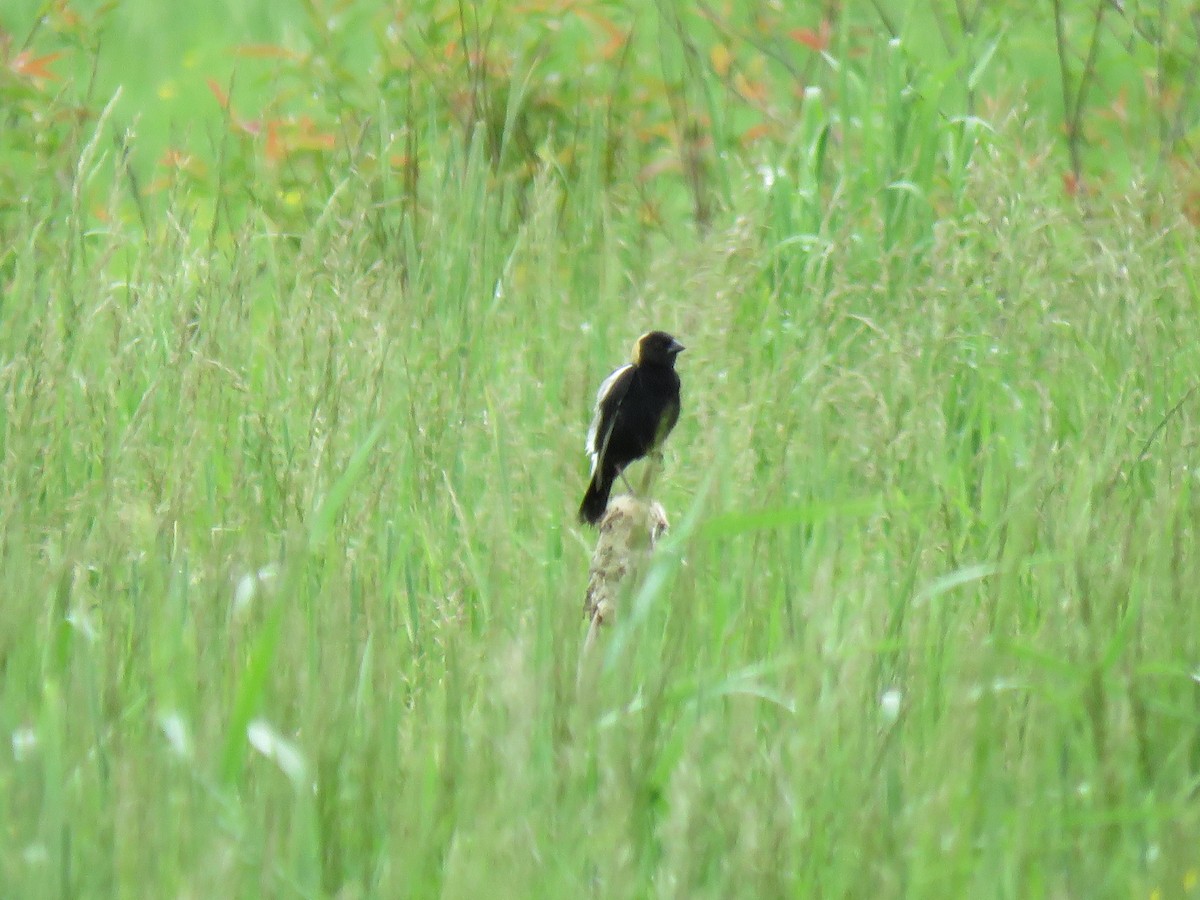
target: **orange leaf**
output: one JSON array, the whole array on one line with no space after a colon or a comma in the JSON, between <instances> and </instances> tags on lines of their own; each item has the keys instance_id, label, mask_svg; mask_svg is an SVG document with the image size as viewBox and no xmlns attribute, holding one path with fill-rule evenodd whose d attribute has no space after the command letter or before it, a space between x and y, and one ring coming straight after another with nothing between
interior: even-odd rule
<instances>
[{"instance_id":1,"label":"orange leaf","mask_svg":"<svg viewBox=\"0 0 1200 900\"><path fill-rule=\"evenodd\" d=\"M336 141L335 136L331 133L319 131L312 119L307 116L303 116L296 122L295 137L295 145L298 149L317 150L330 150L334 148Z\"/></svg>"},{"instance_id":2,"label":"orange leaf","mask_svg":"<svg viewBox=\"0 0 1200 900\"><path fill-rule=\"evenodd\" d=\"M298 152L307 151L326 151L334 148L336 140L334 135L317 130L313 121L306 115L295 121L272 120L267 123L267 137L264 152L268 159L276 163Z\"/></svg>"},{"instance_id":3,"label":"orange leaf","mask_svg":"<svg viewBox=\"0 0 1200 900\"><path fill-rule=\"evenodd\" d=\"M1122 124L1128 124L1128 106L1127 87L1123 86L1118 91L1116 97L1109 106L1097 110L1097 115L1101 118L1116 121Z\"/></svg>"},{"instance_id":4,"label":"orange leaf","mask_svg":"<svg viewBox=\"0 0 1200 900\"><path fill-rule=\"evenodd\" d=\"M592 10L585 8L580 8L575 11L580 17L589 21L600 28L609 38L600 51L601 57L605 59L610 59L617 55L628 39L629 35L610 19Z\"/></svg>"},{"instance_id":5,"label":"orange leaf","mask_svg":"<svg viewBox=\"0 0 1200 900\"><path fill-rule=\"evenodd\" d=\"M286 48L268 44L251 44L238 46L234 51L235 55L246 58L255 58L266 59L270 58L294 60L301 58L300 54Z\"/></svg>"},{"instance_id":6,"label":"orange leaf","mask_svg":"<svg viewBox=\"0 0 1200 900\"><path fill-rule=\"evenodd\" d=\"M191 155L174 148L168 148L160 159L158 164L161 167L187 173L196 176L204 175L205 165L202 161Z\"/></svg>"},{"instance_id":7,"label":"orange leaf","mask_svg":"<svg viewBox=\"0 0 1200 900\"><path fill-rule=\"evenodd\" d=\"M762 82L752 82L739 73L733 79L734 88L745 98L753 102L763 103L768 95L768 90L766 84Z\"/></svg>"},{"instance_id":8,"label":"orange leaf","mask_svg":"<svg viewBox=\"0 0 1200 900\"><path fill-rule=\"evenodd\" d=\"M276 162L284 158L286 154L286 151L279 136L279 127L277 122L273 120L267 123L267 136L265 148L265 156L271 161Z\"/></svg>"},{"instance_id":9,"label":"orange leaf","mask_svg":"<svg viewBox=\"0 0 1200 900\"><path fill-rule=\"evenodd\" d=\"M793 29L788 33L791 38L816 52L821 52L828 48L830 41L830 25L828 20L823 20L818 30L803 28Z\"/></svg>"},{"instance_id":10,"label":"orange leaf","mask_svg":"<svg viewBox=\"0 0 1200 900\"><path fill-rule=\"evenodd\" d=\"M214 79L210 78L207 81L207 85L222 109L228 109L229 103L229 99L228 95L217 83Z\"/></svg>"},{"instance_id":11,"label":"orange leaf","mask_svg":"<svg viewBox=\"0 0 1200 900\"><path fill-rule=\"evenodd\" d=\"M682 170L682 165L676 156L665 156L642 167L638 174L639 181L648 182L668 172L678 172Z\"/></svg>"},{"instance_id":12,"label":"orange leaf","mask_svg":"<svg viewBox=\"0 0 1200 900\"><path fill-rule=\"evenodd\" d=\"M729 73L732 63L732 55L727 47L722 44L715 44L710 51L710 57L714 72L721 78L725 78Z\"/></svg>"},{"instance_id":13,"label":"orange leaf","mask_svg":"<svg viewBox=\"0 0 1200 900\"><path fill-rule=\"evenodd\" d=\"M20 51L12 60L9 65L10 69L17 75L36 80L58 80L58 76L50 70L49 66L63 55L60 51L36 58L30 51Z\"/></svg>"},{"instance_id":14,"label":"orange leaf","mask_svg":"<svg viewBox=\"0 0 1200 900\"><path fill-rule=\"evenodd\" d=\"M1066 172L1062 174L1062 179L1065 193L1070 197L1075 197L1079 193L1080 187L1080 181L1073 172Z\"/></svg>"},{"instance_id":15,"label":"orange leaf","mask_svg":"<svg viewBox=\"0 0 1200 900\"><path fill-rule=\"evenodd\" d=\"M60 0L54 4L54 12L59 17L60 23L68 28L74 28L82 24L82 18L71 9L65 0Z\"/></svg>"},{"instance_id":16,"label":"orange leaf","mask_svg":"<svg viewBox=\"0 0 1200 900\"><path fill-rule=\"evenodd\" d=\"M762 122L749 128L741 135L740 139L743 145L749 145L759 140L772 134L775 130L771 124L766 122Z\"/></svg>"},{"instance_id":17,"label":"orange leaf","mask_svg":"<svg viewBox=\"0 0 1200 900\"><path fill-rule=\"evenodd\" d=\"M1183 210L1185 215L1193 225L1200 225L1200 191L1192 190L1187 193L1184 201Z\"/></svg>"}]
</instances>

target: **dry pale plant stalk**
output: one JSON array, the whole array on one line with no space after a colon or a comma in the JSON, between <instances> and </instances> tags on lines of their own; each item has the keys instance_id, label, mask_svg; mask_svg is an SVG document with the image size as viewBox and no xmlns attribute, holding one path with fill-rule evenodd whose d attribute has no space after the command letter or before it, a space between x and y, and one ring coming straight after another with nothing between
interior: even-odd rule
<instances>
[{"instance_id":1,"label":"dry pale plant stalk","mask_svg":"<svg viewBox=\"0 0 1200 900\"><path fill-rule=\"evenodd\" d=\"M601 626L612 621L617 609L617 601L625 585L636 580L658 541L667 530L669 525L664 509L660 503L625 494L612 499L599 525L599 537L593 554L589 572L589 581L584 604L584 616L590 621L581 656L581 669L597 639Z\"/></svg>"}]
</instances>

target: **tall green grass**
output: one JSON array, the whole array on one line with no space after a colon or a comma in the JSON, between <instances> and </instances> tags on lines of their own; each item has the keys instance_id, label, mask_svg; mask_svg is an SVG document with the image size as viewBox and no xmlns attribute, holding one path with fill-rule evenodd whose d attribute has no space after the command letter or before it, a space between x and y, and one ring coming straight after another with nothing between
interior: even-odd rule
<instances>
[{"instance_id":1,"label":"tall green grass","mask_svg":"<svg viewBox=\"0 0 1200 900\"><path fill-rule=\"evenodd\" d=\"M332 153L288 220L268 173L215 157L219 190L179 178L141 216L112 116L80 126L26 199L6 207L0 312L0 728L0 894L16 897L201 896L1183 896L1196 891L1198 568L1195 515L1197 238L1178 201L1144 186L1075 200L1036 158L1053 144L1052 125L1017 114L978 118L954 77L914 49L907 34L828 61L838 80L810 93L772 153L711 153L664 188L602 104L582 104L574 126L527 154L517 138L527 93L515 77L497 101L498 133L378 99L372 121ZM685 407L656 490L674 528L600 644L600 677L581 695L575 684L591 536L572 519L585 473L580 448L596 384L649 326L679 334ZM654 36L695 112L717 89L712 73L689 74L687 38L664 11ZM421 166L382 166L399 131Z\"/></svg>"}]
</instances>

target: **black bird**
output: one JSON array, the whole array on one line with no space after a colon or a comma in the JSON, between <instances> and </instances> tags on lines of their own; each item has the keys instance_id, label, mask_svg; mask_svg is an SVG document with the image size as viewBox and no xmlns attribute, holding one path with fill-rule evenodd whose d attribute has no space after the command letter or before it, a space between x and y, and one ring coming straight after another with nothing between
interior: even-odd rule
<instances>
[{"instance_id":1,"label":"black bird","mask_svg":"<svg viewBox=\"0 0 1200 900\"><path fill-rule=\"evenodd\" d=\"M635 347L632 362L614 371L601 385L597 397L595 415L587 434L586 449L592 460L591 479L579 511L580 521L597 524L605 512L613 482L630 463L658 450L676 423L680 412L680 379L674 368L676 355L686 349L668 333L652 331L641 336Z\"/></svg>"}]
</instances>

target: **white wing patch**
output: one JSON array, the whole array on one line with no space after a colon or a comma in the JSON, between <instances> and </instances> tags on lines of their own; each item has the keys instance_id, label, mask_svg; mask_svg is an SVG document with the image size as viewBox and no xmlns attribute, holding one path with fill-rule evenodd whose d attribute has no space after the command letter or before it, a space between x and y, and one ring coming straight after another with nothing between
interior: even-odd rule
<instances>
[{"instance_id":1,"label":"white wing patch","mask_svg":"<svg viewBox=\"0 0 1200 900\"><path fill-rule=\"evenodd\" d=\"M619 377L628 370L632 369L632 364L626 364L611 373L601 384L597 392L594 416L587 432L585 450L592 463L592 474L594 475L598 460L598 449L596 443L601 416L601 404Z\"/></svg>"}]
</instances>

